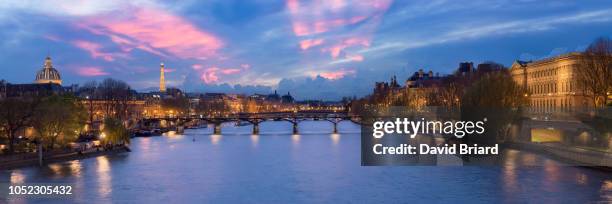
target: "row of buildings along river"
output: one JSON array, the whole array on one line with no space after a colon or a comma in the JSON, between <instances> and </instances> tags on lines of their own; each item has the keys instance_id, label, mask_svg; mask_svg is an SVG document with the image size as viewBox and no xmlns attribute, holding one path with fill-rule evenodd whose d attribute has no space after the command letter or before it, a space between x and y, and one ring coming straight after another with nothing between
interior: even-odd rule
<instances>
[{"instance_id":1,"label":"row of buildings along river","mask_svg":"<svg viewBox=\"0 0 612 204\"><path fill-rule=\"evenodd\" d=\"M221 116L239 113L279 112L317 109L339 111L348 111L360 103L348 101L333 103L318 101L296 101L290 92L282 95L277 93L244 95L240 94L212 93L187 93L175 88L167 88L165 84L164 63L160 65L159 90L150 92L139 93L129 88L128 84L118 81L104 81L98 84L91 84L63 86L59 71L53 66L51 58L47 57L41 70L36 73L35 83L26 84L15 84L4 82L0 83L0 98L32 96L42 96L54 94L69 93L77 96L82 104L87 108L89 115L88 125L94 129L105 117L116 116L134 122L144 118L172 117L183 115ZM505 72L520 86L525 90L523 97L527 100L527 106L533 112L550 112L569 111L591 107L594 99L588 96L586 92L577 85L577 76L584 53L570 53L536 61L515 61L509 69L495 62L484 62L476 66L471 62L461 62L454 72L446 75L420 69L410 76L406 76L404 85L394 75L389 82L377 82L371 95L359 101L369 105L404 106L415 109L422 107L439 106L458 107L462 103L464 88L482 75L497 72ZM449 83L458 86L449 88ZM607 101L612 97L608 92ZM29 132L25 128L24 133Z\"/></svg>"},{"instance_id":2,"label":"row of buildings along river","mask_svg":"<svg viewBox=\"0 0 612 204\"><path fill-rule=\"evenodd\" d=\"M94 131L100 130L104 119L108 117L121 118L126 126L133 129L143 119L177 117L181 116L202 117L224 117L239 113L290 112L301 110L345 111L345 103L314 100L296 101L291 93L278 94L276 90L272 93L254 94L200 93L188 93L176 88L166 87L164 74L165 65L161 62L160 69L159 89L151 92L138 92L130 88L128 84L119 80L109 79L99 82L90 82L79 85L64 85L59 70L54 66L51 57L46 57L41 70L36 73L34 83L16 84L0 80L0 100L10 98L16 99L23 98L42 98L53 95L70 95L75 96L88 113L87 129ZM19 130L18 136L30 137L37 133L30 127L26 127ZM0 147L5 147L0 142Z\"/></svg>"},{"instance_id":3,"label":"row of buildings along river","mask_svg":"<svg viewBox=\"0 0 612 204\"><path fill-rule=\"evenodd\" d=\"M407 77L403 83L398 80L397 76L392 76L389 82L377 82L371 95L353 103L368 106L375 110L397 110L392 108L409 106L409 110L428 112L433 107L448 110L459 110L455 113L466 114L462 111L465 100L470 100L470 96L466 96L466 91L485 76L502 75L514 84L520 92L513 100L521 101L517 107L520 114L520 120L508 124L508 132L507 137L501 140L547 145L537 147L541 149L562 147L561 153L574 152L583 157L582 152L596 150L594 154L608 154L612 149L612 130L609 125L612 120L612 112L610 108L612 99L612 87L610 87L610 77L602 76L602 82L607 83L607 89L602 96L595 95L581 84L580 73L592 68L585 64L586 53L574 52L534 61L515 60L509 68L494 62L485 62L476 65L472 62L461 62L453 73L444 75L431 71L420 69ZM606 166L612 165L608 155L596 158L608 158ZM476 96L480 98L486 98L484 91ZM596 81L600 79L593 78L585 81ZM491 107L479 106L484 110ZM501 93L506 90L497 90ZM604 72L600 74L611 74ZM504 104L501 102L493 104ZM491 85L497 82L486 84Z\"/></svg>"}]
</instances>

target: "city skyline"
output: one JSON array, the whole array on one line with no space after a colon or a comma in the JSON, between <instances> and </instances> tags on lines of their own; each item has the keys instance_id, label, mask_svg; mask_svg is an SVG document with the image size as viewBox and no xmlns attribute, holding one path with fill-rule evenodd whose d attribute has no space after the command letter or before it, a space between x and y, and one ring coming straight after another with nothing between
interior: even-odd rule
<instances>
[{"instance_id":1,"label":"city skyline","mask_svg":"<svg viewBox=\"0 0 612 204\"><path fill-rule=\"evenodd\" d=\"M609 2L599 1L575 2L491 1L440 1L411 3L386 0L363 2L335 1L325 2L288 0L276 2L266 1L252 2L247 5L231 1L198 3L189 1L178 5L167 5L153 1L139 1L135 3L124 3L120 1L92 1L76 4L65 1L54 1L38 3L27 1L8 3L0 6L0 36L7 40L0 45L3 54L0 58L6 68L0 70L1 78L13 83L31 83L35 72L41 68L44 57L50 55L67 84L79 83L111 77L126 81L137 90L157 89L159 84L159 62L166 63L165 79L168 87L177 87L188 91L263 92L278 89L281 93L289 91L303 98L333 97L353 95L362 96L369 93L375 81L387 80L391 75L397 74L402 82L413 72L421 68L450 74L461 61L472 61L476 63L492 60L509 67L515 59L535 60L573 51L581 51L596 37L609 35L611 29L604 25L612 20L611 10L605 8ZM234 89L224 83L242 85ZM355 85L354 81L368 82ZM51 10L52 5L62 5ZM316 81L317 86L308 86Z\"/></svg>"}]
</instances>

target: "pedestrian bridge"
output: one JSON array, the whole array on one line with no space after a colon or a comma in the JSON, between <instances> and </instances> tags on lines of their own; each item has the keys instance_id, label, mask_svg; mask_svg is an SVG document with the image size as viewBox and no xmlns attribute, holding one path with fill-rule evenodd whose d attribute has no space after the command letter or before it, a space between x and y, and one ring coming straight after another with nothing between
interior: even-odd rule
<instances>
[{"instance_id":1,"label":"pedestrian bridge","mask_svg":"<svg viewBox=\"0 0 612 204\"><path fill-rule=\"evenodd\" d=\"M337 124L344 120L351 120L358 117L356 116L351 116L345 111L310 110L304 110L302 111L265 112L261 113L239 113L219 115L201 115L179 116L173 116L151 117L142 119L142 121L160 121L162 120L175 122L177 124L185 124L191 122L205 121L206 122L214 125L214 134L221 134L221 124L227 122L247 122L251 124L253 128L252 131L253 134L259 134L259 124L266 121L286 121L292 124L293 130L293 134L298 134L299 130L298 126L301 121L316 120L327 121L333 124L333 133L338 133Z\"/></svg>"}]
</instances>

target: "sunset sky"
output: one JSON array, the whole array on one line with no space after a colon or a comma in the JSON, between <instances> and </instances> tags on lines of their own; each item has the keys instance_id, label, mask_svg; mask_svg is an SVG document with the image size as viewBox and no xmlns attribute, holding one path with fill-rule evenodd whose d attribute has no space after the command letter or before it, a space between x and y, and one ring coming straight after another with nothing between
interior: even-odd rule
<instances>
[{"instance_id":1,"label":"sunset sky","mask_svg":"<svg viewBox=\"0 0 612 204\"><path fill-rule=\"evenodd\" d=\"M378 0L366 1L332 0L240 1L236 0L163 2L150 0L125 1L121 0L77 1L59 0L37 1L24 0L0 3L0 78L13 83L29 83L34 80L35 72L42 67L45 56L50 55L56 68L61 72L65 85L110 77L126 81L136 90L147 90L158 85L159 63L164 62L167 68L166 78L168 85L191 91L263 92L278 89L282 92L290 91L300 99L309 98L335 99L342 96L364 95L370 92L375 81L385 80L395 74L402 83L409 74L421 68L444 74L453 71L461 61L481 62L491 60L510 66L514 59L533 60L568 52L582 50L598 36L612 36L612 1L460 0L428 0L404 1Z\"/></svg>"}]
</instances>

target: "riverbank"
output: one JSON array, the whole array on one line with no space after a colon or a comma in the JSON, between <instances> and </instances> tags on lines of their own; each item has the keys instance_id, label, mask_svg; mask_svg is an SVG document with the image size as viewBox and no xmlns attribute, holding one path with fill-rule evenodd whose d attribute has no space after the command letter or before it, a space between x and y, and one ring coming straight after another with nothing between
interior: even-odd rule
<instances>
[{"instance_id":1,"label":"riverbank","mask_svg":"<svg viewBox=\"0 0 612 204\"><path fill-rule=\"evenodd\" d=\"M68 161L73 160L77 160L105 155L119 154L131 151L128 147L117 147L109 150L101 150L93 149L89 151L75 152L71 152L63 153L59 154L45 155L43 160L44 164ZM35 166L39 165L39 161L37 157L28 157L28 158L16 160L6 160L4 161L0 160L0 170L6 170L25 167L30 166Z\"/></svg>"},{"instance_id":2,"label":"riverbank","mask_svg":"<svg viewBox=\"0 0 612 204\"><path fill-rule=\"evenodd\" d=\"M508 147L521 150L524 150L544 155L549 156L557 160L569 163L569 164L595 168L605 170L612 170L612 154L608 152L597 151L589 149L574 147L557 145L557 144L538 143L516 142L511 142L513 143L508 143Z\"/></svg>"}]
</instances>

